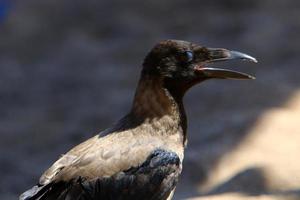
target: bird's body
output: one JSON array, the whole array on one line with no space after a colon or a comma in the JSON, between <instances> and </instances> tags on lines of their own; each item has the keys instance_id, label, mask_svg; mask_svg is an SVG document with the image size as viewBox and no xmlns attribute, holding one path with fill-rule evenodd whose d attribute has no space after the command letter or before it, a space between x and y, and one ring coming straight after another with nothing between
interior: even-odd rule
<instances>
[{"instance_id":1,"label":"bird's body","mask_svg":"<svg viewBox=\"0 0 300 200\"><path fill-rule=\"evenodd\" d=\"M184 149L186 142L186 117L182 102L183 95L188 88L194 84L195 80L179 85L177 81L170 80L150 68L157 57L150 54L150 61L146 58L142 74L130 112L113 126L75 147L58 159L41 177L38 185L22 194L20 199L43 199L47 200L58 199L102 199L115 200L131 199L160 200L171 199L182 168L182 163L184 155ZM167 41L169 46L182 45L182 49L192 47L191 43L179 41ZM157 51L165 49L158 46Z\"/></svg>"},{"instance_id":2,"label":"bird's body","mask_svg":"<svg viewBox=\"0 0 300 200\"><path fill-rule=\"evenodd\" d=\"M84 177L84 182L94 181L95 177L111 177L127 171L132 168L138 168L148 161L150 156L158 151L175 154L179 161L176 165L176 170L170 174L171 178L170 183L174 186L169 188L163 197L169 196L174 188L182 168L183 153L184 149L185 122L185 118L182 117L184 110L180 110L176 101L165 89L161 87L158 80L149 80L143 79L137 91L133 105L132 111L113 126L113 127L106 130L73 148L59 159L44 173L40 179L40 184L45 185L55 182L65 182L74 181L74 177ZM113 198L107 196L101 197L104 199L126 199L122 193L122 197L113 196ZM147 196L143 196L143 199L158 199L157 197L153 198L151 193L147 191ZM158 154L157 158L166 156L166 154ZM151 176L151 173L144 173L143 176ZM132 193L128 199L132 199L134 195ZM137 192L137 196L142 192ZM144 181L148 182L147 177Z\"/></svg>"}]
</instances>

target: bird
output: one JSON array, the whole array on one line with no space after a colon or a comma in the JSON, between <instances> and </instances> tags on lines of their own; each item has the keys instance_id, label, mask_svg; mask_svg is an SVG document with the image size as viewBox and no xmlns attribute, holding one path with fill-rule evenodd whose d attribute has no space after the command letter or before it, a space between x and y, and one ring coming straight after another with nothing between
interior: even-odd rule
<instances>
[{"instance_id":1,"label":"bird","mask_svg":"<svg viewBox=\"0 0 300 200\"><path fill-rule=\"evenodd\" d=\"M137 199L150 200L168 200L172 198L182 170L182 164L184 157L184 150L187 144L187 117L184 109L183 98L186 92L193 86L206 80L213 79L255 79L255 77L248 74L232 70L210 67L209 65L216 62L239 59L257 63L255 57L236 51L232 51L222 48L210 48L186 41L169 39L157 43L146 56L142 64L141 74L130 111L112 126L73 148L58 159L40 178L37 184L19 196L19 200L65 200L69 199L76 200L133 200Z\"/></svg>"}]
</instances>

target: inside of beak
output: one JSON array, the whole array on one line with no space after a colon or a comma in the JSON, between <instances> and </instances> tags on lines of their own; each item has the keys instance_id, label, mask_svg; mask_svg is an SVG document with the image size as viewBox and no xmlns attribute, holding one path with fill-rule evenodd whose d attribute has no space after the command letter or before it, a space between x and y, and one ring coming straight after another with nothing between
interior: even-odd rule
<instances>
[{"instance_id":1,"label":"inside of beak","mask_svg":"<svg viewBox=\"0 0 300 200\"><path fill-rule=\"evenodd\" d=\"M210 78L227 79L236 79L240 80L245 79L255 79L255 77L248 74L236 71L224 69L216 68L203 67L205 68L198 69L207 77Z\"/></svg>"},{"instance_id":2,"label":"inside of beak","mask_svg":"<svg viewBox=\"0 0 300 200\"><path fill-rule=\"evenodd\" d=\"M195 70L201 73L206 77L209 78L230 79L255 79L255 77L248 74L236 71L224 69L216 68L206 67L207 64L212 63L223 61L231 60L235 60L238 59L252 62L257 63L257 60L253 57L244 53L243 53L236 51L232 51L225 49L218 49L208 48L209 58L208 60L204 62L202 66L197 66Z\"/></svg>"}]
</instances>

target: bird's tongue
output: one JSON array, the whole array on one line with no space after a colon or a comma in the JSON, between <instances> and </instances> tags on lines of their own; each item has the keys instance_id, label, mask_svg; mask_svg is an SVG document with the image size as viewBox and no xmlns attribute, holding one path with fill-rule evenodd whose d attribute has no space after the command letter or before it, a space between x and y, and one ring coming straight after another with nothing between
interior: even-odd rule
<instances>
[{"instance_id":1,"label":"bird's tongue","mask_svg":"<svg viewBox=\"0 0 300 200\"><path fill-rule=\"evenodd\" d=\"M218 68L204 67L198 66L194 68L196 72L200 73L208 78L228 79L240 79L238 80L245 79L254 79L256 78L248 74L236 71L224 69Z\"/></svg>"}]
</instances>

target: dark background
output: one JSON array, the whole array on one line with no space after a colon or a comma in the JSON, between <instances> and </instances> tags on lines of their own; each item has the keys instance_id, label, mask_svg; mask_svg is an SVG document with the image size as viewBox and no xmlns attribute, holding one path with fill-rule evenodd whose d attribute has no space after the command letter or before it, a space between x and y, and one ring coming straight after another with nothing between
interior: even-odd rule
<instances>
[{"instance_id":1,"label":"dark background","mask_svg":"<svg viewBox=\"0 0 300 200\"><path fill-rule=\"evenodd\" d=\"M212 47L223 47L248 53L259 60L259 64L232 62L220 65L252 74L258 78L254 81L209 81L193 88L186 97L185 101L189 122L189 143L185 158L184 171L175 196L178 199L204 194L195 189L206 180L214 166L222 156L231 151L243 140L262 114L272 108L281 106L293 95L300 85L299 61L300 33L300 0L257 0L249 1L227 0L212 1L192 0L158 0L149 1L131 0L127 1L65 0L10 0L0 0L0 171L0 199L14 199L22 192L37 182L39 177L60 155L75 145L109 126L129 110L141 68L142 59L154 44L163 39L181 39ZM263 186L255 184L257 180L250 174L244 182L254 184L254 189L249 186L240 188L238 192L253 192L257 194L268 192ZM225 192L230 191L230 185Z\"/></svg>"}]
</instances>

